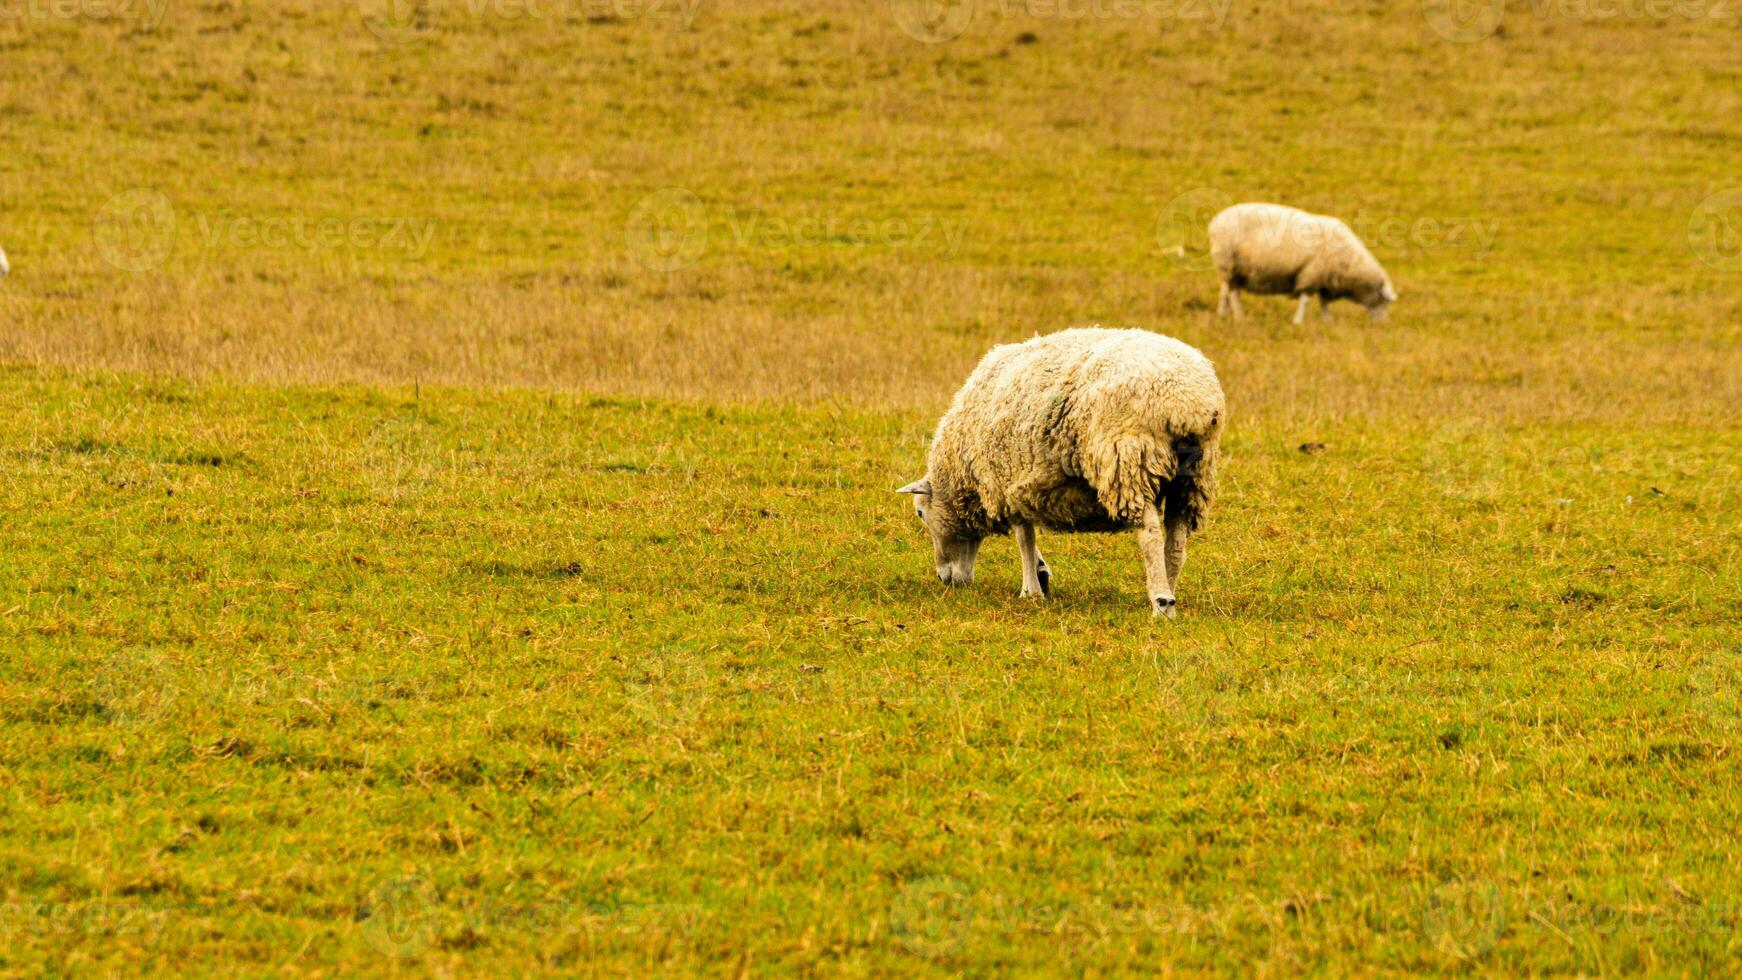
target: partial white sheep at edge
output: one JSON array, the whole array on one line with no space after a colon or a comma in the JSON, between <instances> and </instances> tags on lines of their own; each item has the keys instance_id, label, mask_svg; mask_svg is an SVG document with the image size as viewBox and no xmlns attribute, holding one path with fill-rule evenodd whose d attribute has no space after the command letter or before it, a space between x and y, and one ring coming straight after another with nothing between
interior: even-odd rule
<instances>
[{"instance_id":1,"label":"partial white sheep at edge","mask_svg":"<svg viewBox=\"0 0 1742 980\"><path fill-rule=\"evenodd\" d=\"M10 268L4 249L0 247L0 278L9 274Z\"/></svg>"},{"instance_id":2,"label":"partial white sheep at edge","mask_svg":"<svg viewBox=\"0 0 1742 980\"><path fill-rule=\"evenodd\" d=\"M1310 297L1318 296L1322 318L1329 320L1329 303L1343 298L1364 305L1372 319L1383 322L1398 295L1384 269L1346 223L1334 218L1276 204L1244 203L1222 210L1208 224L1210 255L1222 279L1218 315L1243 315L1238 293L1243 290L1260 295L1287 294L1300 300L1292 322L1302 324Z\"/></svg>"},{"instance_id":3,"label":"partial white sheep at edge","mask_svg":"<svg viewBox=\"0 0 1742 980\"><path fill-rule=\"evenodd\" d=\"M1136 532L1146 566L1149 602L1155 615L1172 617L1188 537L1200 527L1213 496L1219 437L1227 416L1224 395L1211 363L1197 350L1177 340L1145 331L1092 328L1066 331L992 349L967 379L938 425L929 453L926 476L900 489L913 496L916 513L932 537L937 577L948 585L970 585L980 542L989 535L1014 533L1021 555L1023 597L1045 597L1051 593L1051 571L1037 546L1036 527L1063 532Z\"/></svg>"}]
</instances>

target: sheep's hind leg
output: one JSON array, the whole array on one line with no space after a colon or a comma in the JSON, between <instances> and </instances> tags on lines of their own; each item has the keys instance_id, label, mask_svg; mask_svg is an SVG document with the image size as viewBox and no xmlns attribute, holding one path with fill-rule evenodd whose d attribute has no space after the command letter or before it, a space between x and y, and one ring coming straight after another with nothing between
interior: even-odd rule
<instances>
[{"instance_id":1,"label":"sheep's hind leg","mask_svg":"<svg viewBox=\"0 0 1742 980\"><path fill-rule=\"evenodd\" d=\"M1295 313L1292 319L1293 324L1298 325L1303 323L1309 303L1311 298L1311 294L1305 293L1299 294L1299 302Z\"/></svg>"},{"instance_id":2,"label":"sheep's hind leg","mask_svg":"<svg viewBox=\"0 0 1742 980\"><path fill-rule=\"evenodd\" d=\"M1038 549L1035 530L1032 524L1020 523L1014 525L1014 533L1020 552L1023 584L1020 595L1024 598L1047 596L1050 592L1050 572Z\"/></svg>"},{"instance_id":3,"label":"sheep's hind leg","mask_svg":"<svg viewBox=\"0 0 1742 980\"><path fill-rule=\"evenodd\" d=\"M1174 616L1176 603L1169 573L1168 550L1168 539L1159 510L1153 503L1146 507L1137 535L1145 564L1148 594L1154 616L1170 618Z\"/></svg>"},{"instance_id":4,"label":"sheep's hind leg","mask_svg":"<svg viewBox=\"0 0 1742 980\"><path fill-rule=\"evenodd\" d=\"M1331 300L1322 292L1319 296L1319 308L1321 321L1329 322L1333 319L1330 307Z\"/></svg>"},{"instance_id":5,"label":"sheep's hind leg","mask_svg":"<svg viewBox=\"0 0 1742 980\"><path fill-rule=\"evenodd\" d=\"M1222 289L1219 312L1237 319L1243 318L1243 310L1239 296L1239 289L1225 280L1222 285Z\"/></svg>"}]
</instances>

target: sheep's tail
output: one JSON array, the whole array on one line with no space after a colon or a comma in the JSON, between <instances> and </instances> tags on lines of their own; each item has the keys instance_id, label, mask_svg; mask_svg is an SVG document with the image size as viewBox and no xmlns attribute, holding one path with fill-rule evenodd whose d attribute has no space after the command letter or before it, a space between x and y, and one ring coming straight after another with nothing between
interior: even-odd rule
<instances>
[{"instance_id":1,"label":"sheep's tail","mask_svg":"<svg viewBox=\"0 0 1742 980\"><path fill-rule=\"evenodd\" d=\"M1188 531L1195 532L1202 527L1214 495L1217 442L1213 431L1208 438L1192 433L1173 437L1171 446L1174 462L1172 476L1163 483L1160 496L1167 522L1183 521Z\"/></svg>"},{"instance_id":2,"label":"sheep's tail","mask_svg":"<svg viewBox=\"0 0 1742 980\"><path fill-rule=\"evenodd\" d=\"M1159 507L1170 520L1183 518L1188 529L1195 532L1202 526L1215 490L1215 471L1219 431L1213 421L1206 432L1173 433L1162 440L1133 434L1103 443L1104 451L1093 455L1089 479L1097 487L1102 504L1116 520L1136 524L1151 505Z\"/></svg>"}]
</instances>

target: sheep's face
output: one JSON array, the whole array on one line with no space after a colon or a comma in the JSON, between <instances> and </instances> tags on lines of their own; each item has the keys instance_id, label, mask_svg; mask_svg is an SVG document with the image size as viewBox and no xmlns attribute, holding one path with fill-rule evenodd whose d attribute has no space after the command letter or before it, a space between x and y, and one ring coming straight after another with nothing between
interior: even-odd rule
<instances>
[{"instance_id":1,"label":"sheep's face","mask_svg":"<svg viewBox=\"0 0 1742 980\"><path fill-rule=\"evenodd\" d=\"M964 586L972 583L980 538L963 536L955 531L959 525L947 502L933 493L930 479L921 479L902 488L897 492L911 494L916 514L931 536L934 546L935 569L939 580L950 586Z\"/></svg>"},{"instance_id":2,"label":"sheep's face","mask_svg":"<svg viewBox=\"0 0 1742 980\"><path fill-rule=\"evenodd\" d=\"M1369 295L1362 298L1363 304L1366 308L1370 319L1376 322L1382 322L1386 320L1392 303L1397 300L1398 295L1390 282L1386 281L1379 289L1371 291Z\"/></svg>"}]
</instances>

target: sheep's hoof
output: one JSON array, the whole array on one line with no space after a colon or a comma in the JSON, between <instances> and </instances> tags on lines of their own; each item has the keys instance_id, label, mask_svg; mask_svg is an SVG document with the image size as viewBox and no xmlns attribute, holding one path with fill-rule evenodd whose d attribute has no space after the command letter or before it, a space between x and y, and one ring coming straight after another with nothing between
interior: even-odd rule
<instances>
[{"instance_id":1,"label":"sheep's hoof","mask_svg":"<svg viewBox=\"0 0 1742 980\"><path fill-rule=\"evenodd\" d=\"M1041 590L1043 596L1050 596L1051 584L1051 577L1050 570L1043 562L1039 567L1038 572L1038 577Z\"/></svg>"},{"instance_id":2,"label":"sheep's hoof","mask_svg":"<svg viewBox=\"0 0 1742 980\"><path fill-rule=\"evenodd\" d=\"M1177 605L1176 600L1171 597L1157 597L1153 599L1155 617L1171 619L1175 617Z\"/></svg>"},{"instance_id":3,"label":"sheep's hoof","mask_svg":"<svg viewBox=\"0 0 1742 980\"><path fill-rule=\"evenodd\" d=\"M1019 594L1019 598L1026 599L1046 599L1046 592L1043 590L1035 590L1024 588Z\"/></svg>"}]
</instances>

